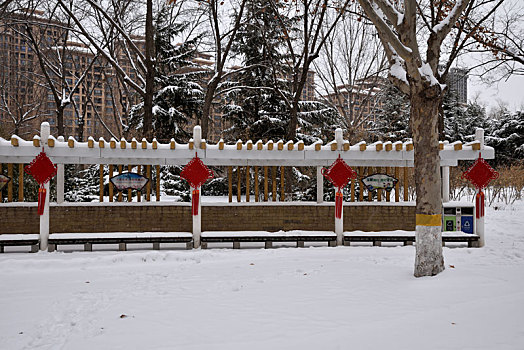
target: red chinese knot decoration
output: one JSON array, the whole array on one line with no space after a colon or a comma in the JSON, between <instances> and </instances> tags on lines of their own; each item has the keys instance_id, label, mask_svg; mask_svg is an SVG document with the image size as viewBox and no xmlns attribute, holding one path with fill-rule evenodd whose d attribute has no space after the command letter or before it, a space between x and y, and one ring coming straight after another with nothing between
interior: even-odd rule
<instances>
[{"instance_id":1,"label":"red chinese knot decoration","mask_svg":"<svg viewBox=\"0 0 524 350\"><path fill-rule=\"evenodd\" d=\"M43 216L46 194L46 190L43 186L52 179L56 175L57 171L57 167L53 164L44 151L41 151L29 165L25 167L25 172L33 177L38 184L40 185L38 199L38 214Z\"/></svg>"},{"instance_id":2,"label":"red chinese knot decoration","mask_svg":"<svg viewBox=\"0 0 524 350\"><path fill-rule=\"evenodd\" d=\"M499 178L499 173L492 168L479 154L479 157L469 169L462 174L461 178L469 180L473 185L477 188L478 192L476 196L476 218L480 218L484 216L485 196L482 190L484 188L488 185L490 181Z\"/></svg>"},{"instance_id":3,"label":"red chinese knot decoration","mask_svg":"<svg viewBox=\"0 0 524 350\"><path fill-rule=\"evenodd\" d=\"M185 166L180 175L183 178L195 189L192 192L192 215L198 215L199 193L199 187L203 184L209 179L214 177L213 171L208 168L201 160L196 154L195 157Z\"/></svg>"},{"instance_id":4,"label":"red chinese knot decoration","mask_svg":"<svg viewBox=\"0 0 524 350\"><path fill-rule=\"evenodd\" d=\"M332 165L328 168L323 168L321 172L323 176L327 178L337 189L335 200L335 214L336 218L341 219L343 196L341 190L344 187L349 183L350 179L357 177L357 173L348 165L347 165L339 155L339 156Z\"/></svg>"}]
</instances>

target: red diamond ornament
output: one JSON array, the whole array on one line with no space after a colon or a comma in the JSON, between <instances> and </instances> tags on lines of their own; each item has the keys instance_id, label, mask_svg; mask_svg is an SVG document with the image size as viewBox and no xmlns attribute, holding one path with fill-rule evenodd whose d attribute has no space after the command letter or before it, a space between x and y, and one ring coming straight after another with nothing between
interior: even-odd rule
<instances>
[{"instance_id":1,"label":"red diamond ornament","mask_svg":"<svg viewBox=\"0 0 524 350\"><path fill-rule=\"evenodd\" d=\"M180 176L186 180L194 188L198 188L208 180L214 177L213 171L208 168L201 160L196 154L195 157L186 165L182 171Z\"/></svg>"},{"instance_id":2,"label":"red diamond ornament","mask_svg":"<svg viewBox=\"0 0 524 350\"><path fill-rule=\"evenodd\" d=\"M25 172L33 177L40 186L42 186L49 181L56 175L57 171L57 167L51 161L47 156L45 152L41 151L36 157L29 165L25 167Z\"/></svg>"},{"instance_id":3,"label":"red diamond ornament","mask_svg":"<svg viewBox=\"0 0 524 350\"><path fill-rule=\"evenodd\" d=\"M499 173L492 168L479 154L479 158L475 162L469 169L462 174L461 178L464 178L470 181L476 188L480 190L484 188L488 185L490 181L499 178Z\"/></svg>"},{"instance_id":4,"label":"red diamond ornament","mask_svg":"<svg viewBox=\"0 0 524 350\"><path fill-rule=\"evenodd\" d=\"M339 156L332 165L328 168L322 168L322 175L328 179L332 184L340 190L342 188L346 186L351 179L357 177L357 173L348 165L347 165L339 155Z\"/></svg>"}]
</instances>

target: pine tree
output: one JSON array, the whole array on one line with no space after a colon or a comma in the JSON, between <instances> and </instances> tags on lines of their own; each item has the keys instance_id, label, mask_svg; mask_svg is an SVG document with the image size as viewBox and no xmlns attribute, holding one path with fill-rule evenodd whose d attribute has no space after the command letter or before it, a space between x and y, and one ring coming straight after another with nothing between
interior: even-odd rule
<instances>
[{"instance_id":1,"label":"pine tree","mask_svg":"<svg viewBox=\"0 0 524 350\"><path fill-rule=\"evenodd\" d=\"M230 121L232 125L228 132L232 139L282 139L286 133L286 128L289 121L288 107L285 102L285 97L289 97L289 83L286 78L291 74L285 62L288 57L282 53L283 40L281 40L282 33L277 23L277 18L269 2L262 0L251 0L246 4L245 23L240 29L232 48L233 54L241 60L243 69L234 76L233 80L222 84L220 88L232 91L226 95L226 101L231 103L224 105L224 118Z\"/></svg>"},{"instance_id":2,"label":"pine tree","mask_svg":"<svg viewBox=\"0 0 524 350\"><path fill-rule=\"evenodd\" d=\"M99 192L100 186L99 181L99 165L92 165L85 169L79 169L77 165L65 165L64 200L70 202L90 202L99 200ZM108 180L109 171L107 167L104 167L104 187L108 184L109 178Z\"/></svg>"},{"instance_id":3,"label":"pine tree","mask_svg":"<svg viewBox=\"0 0 524 350\"><path fill-rule=\"evenodd\" d=\"M476 128L485 128L486 124L486 117L484 108L475 103L471 103L466 106L461 105L458 101L454 92L450 90L445 96L443 100L444 124L444 129L445 139L451 142L458 141L468 142L473 140Z\"/></svg>"},{"instance_id":4,"label":"pine tree","mask_svg":"<svg viewBox=\"0 0 524 350\"><path fill-rule=\"evenodd\" d=\"M504 113L500 119L492 121L488 132L489 136L486 137L486 143L490 146L494 147L496 156L494 161L496 165L508 165L524 162L524 111L517 111L516 113L512 114L508 112Z\"/></svg>"},{"instance_id":5,"label":"pine tree","mask_svg":"<svg viewBox=\"0 0 524 350\"><path fill-rule=\"evenodd\" d=\"M188 22L172 22L168 7L164 7L159 11L156 21L155 45L156 55L155 92L153 99L153 134L160 140L166 141L174 137L178 141L185 141L190 137L183 129L191 120L201 113L201 106L203 102L203 89L198 83L202 74L191 61L201 36L197 36L178 45L174 42L189 26ZM143 102L133 107L130 118L130 125L140 130L142 124L143 112Z\"/></svg>"},{"instance_id":6,"label":"pine tree","mask_svg":"<svg viewBox=\"0 0 524 350\"><path fill-rule=\"evenodd\" d=\"M381 92L382 106L376 115L375 121L370 122L369 129L373 135L372 140L391 141L404 141L412 137L412 134L409 119L409 110L410 106L408 97L392 84L388 82Z\"/></svg>"}]
</instances>

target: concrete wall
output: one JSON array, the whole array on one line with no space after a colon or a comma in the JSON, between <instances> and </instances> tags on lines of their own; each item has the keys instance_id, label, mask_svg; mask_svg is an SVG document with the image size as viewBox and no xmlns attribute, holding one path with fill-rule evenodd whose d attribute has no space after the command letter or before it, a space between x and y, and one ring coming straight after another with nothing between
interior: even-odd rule
<instances>
[{"instance_id":1,"label":"concrete wall","mask_svg":"<svg viewBox=\"0 0 524 350\"><path fill-rule=\"evenodd\" d=\"M175 203L165 204L149 203L145 204L135 203L101 203L79 204L68 203L61 205L52 204L50 208L50 233L94 232L175 231L192 231L192 220L189 203ZM221 231L258 230L271 231L301 229L334 231L334 204L300 204L286 203L279 205L265 204L244 204L205 204L202 208L202 231ZM415 206L409 203L371 204L354 205L346 203L344 207L344 231L415 230ZM0 204L0 233L39 233L39 217L37 213L36 203L8 204Z\"/></svg>"}]
</instances>

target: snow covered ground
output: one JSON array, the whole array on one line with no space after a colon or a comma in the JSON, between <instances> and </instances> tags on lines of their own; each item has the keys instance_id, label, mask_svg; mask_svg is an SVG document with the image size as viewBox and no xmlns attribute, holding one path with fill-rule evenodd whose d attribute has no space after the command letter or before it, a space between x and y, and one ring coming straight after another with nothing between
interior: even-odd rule
<instances>
[{"instance_id":1,"label":"snow covered ground","mask_svg":"<svg viewBox=\"0 0 524 350\"><path fill-rule=\"evenodd\" d=\"M123 252L109 251L62 253L0 253L0 349L462 349L524 349L524 201L502 210L487 209L486 248L444 248L446 270L436 277L416 279L412 277L415 247L328 247L265 249L164 250L160 251L144 250Z\"/></svg>"}]
</instances>

